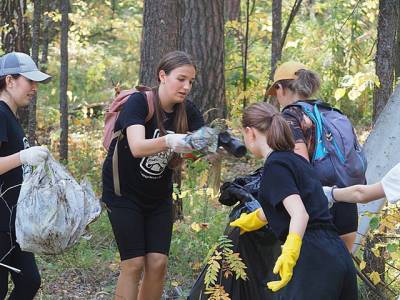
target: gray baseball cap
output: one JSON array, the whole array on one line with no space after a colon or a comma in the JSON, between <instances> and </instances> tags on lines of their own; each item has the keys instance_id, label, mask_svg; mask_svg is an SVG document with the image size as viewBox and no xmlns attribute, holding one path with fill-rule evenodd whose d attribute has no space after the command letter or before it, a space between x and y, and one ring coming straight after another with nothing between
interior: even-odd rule
<instances>
[{"instance_id":1,"label":"gray baseball cap","mask_svg":"<svg viewBox=\"0 0 400 300\"><path fill-rule=\"evenodd\" d=\"M12 52L7 54L6 54L0 58L0 77L15 74L19 74L33 81L38 82L46 83L51 80L51 76L40 71L38 69L36 65L30 56L24 53L18 52Z\"/></svg>"}]
</instances>

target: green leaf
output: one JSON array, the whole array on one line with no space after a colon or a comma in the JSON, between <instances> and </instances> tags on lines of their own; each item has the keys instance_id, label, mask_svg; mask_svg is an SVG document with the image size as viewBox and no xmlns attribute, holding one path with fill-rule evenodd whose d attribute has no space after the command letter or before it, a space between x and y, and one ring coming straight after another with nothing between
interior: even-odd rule
<instances>
[{"instance_id":1,"label":"green leaf","mask_svg":"<svg viewBox=\"0 0 400 300\"><path fill-rule=\"evenodd\" d=\"M335 90L335 92L334 96L337 101L341 99L346 93L346 89L344 88L339 88Z\"/></svg>"},{"instance_id":2,"label":"green leaf","mask_svg":"<svg viewBox=\"0 0 400 300\"><path fill-rule=\"evenodd\" d=\"M377 229L379 225L379 218L375 216L375 217L372 218L370 222L370 228L373 230Z\"/></svg>"}]
</instances>

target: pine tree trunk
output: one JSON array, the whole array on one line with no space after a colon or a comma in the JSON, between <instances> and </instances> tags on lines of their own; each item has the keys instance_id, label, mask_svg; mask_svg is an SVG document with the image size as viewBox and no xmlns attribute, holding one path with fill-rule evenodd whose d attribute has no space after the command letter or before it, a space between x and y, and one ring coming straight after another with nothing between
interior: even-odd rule
<instances>
[{"instance_id":1,"label":"pine tree trunk","mask_svg":"<svg viewBox=\"0 0 400 300\"><path fill-rule=\"evenodd\" d=\"M29 54L31 39L29 29L29 25L25 16L26 12L26 0L0 0L0 27L7 28L7 29L1 31L1 47L4 52L7 53L15 51ZM18 109L18 115L22 126L26 132L28 132L29 112L29 107L28 107Z\"/></svg>"},{"instance_id":2,"label":"pine tree trunk","mask_svg":"<svg viewBox=\"0 0 400 300\"><path fill-rule=\"evenodd\" d=\"M278 62L281 58L282 50L281 46L282 30L282 0L272 0L272 29L271 52L271 69L269 81L272 85L274 75ZM265 95L265 99L270 99L270 103L277 107L280 105L275 97L270 97L267 95Z\"/></svg>"},{"instance_id":3,"label":"pine tree trunk","mask_svg":"<svg viewBox=\"0 0 400 300\"><path fill-rule=\"evenodd\" d=\"M400 0L397 4L397 23L396 34L395 53L395 59L394 57L395 65L395 78L399 78L400 76Z\"/></svg>"},{"instance_id":4,"label":"pine tree trunk","mask_svg":"<svg viewBox=\"0 0 400 300\"><path fill-rule=\"evenodd\" d=\"M240 0L224 0L224 16L225 22L228 21L240 21L241 12L240 5Z\"/></svg>"},{"instance_id":5,"label":"pine tree trunk","mask_svg":"<svg viewBox=\"0 0 400 300\"><path fill-rule=\"evenodd\" d=\"M61 35L60 58L61 62L60 79L60 125L61 129L60 140L60 160L67 162L68 160L68 99L67 95L68 83L68 38L69 22L68 18L69 6L69 0L61 0L60 5L60 11L62 16L61 21Z\"/></svg>"},{"instance_id":6,"label":"pine tree trunk","mask_svg":"<svg viewBox=\"0 0 400 300\"><path fill-rule=\"evenodd\" d=\"M210 121L217 117L222 117L226 116L225 90L224 67L224 0L183 0L182 5L181 49L192 55L196 62L197 68L196 80L191 93L191 97L196 105L203 113L207 112L206 119Z\"/></svg>"},{"instance_id":7,"label":"pine tree trunk","mask_svg":"<svg viewBox=\"0 0 400 300\"><path fill-rule=\"evenodd\" d=\"M141 48L140 78L139 82L144 85L153 86L158 85L158 74L155 73L159 62L163 55L171 51L178 50L179 44L179 29L180 25L179 10L179 1L173 0L145 0L144 4L143 21L142 41Z\"/></svg>"},{"instance_id":8,"label":"pine tree trunk","mask_svg":"<svg viewBox=\"0 0 400 300\"><path fill-rule=\"evenodd\" d=\"M397 25L397 14L398 0L380 0L379 3L378 31L377 50L375 58L376 72L379 79L380 85L375 87L373 105L373 121L374 123L385 106L393 90L394 70L394 60L395 36Z\"/></svg>"},{"instance_id":9,"label":"pine tree trunk","mask_svg":"<svg viewBox=\"0 0 400 300\"><path fill-rule=\"evenodd\" d=\"M38 66L39 46L40 33L41 11L41 0L34 0L33 4L34 6L33 20L32 33L32 58ZM36 107L37 95L35 95L31 101L29 107L29 111L28 134L28 139L31 146L35 144L35 140L36 138L35 134L36 128Z\"/></svg>"}]
</instances>

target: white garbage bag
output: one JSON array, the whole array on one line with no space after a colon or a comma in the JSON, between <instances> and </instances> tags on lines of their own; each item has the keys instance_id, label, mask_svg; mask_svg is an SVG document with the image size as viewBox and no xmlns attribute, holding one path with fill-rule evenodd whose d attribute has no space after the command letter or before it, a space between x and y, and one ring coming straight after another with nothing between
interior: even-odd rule
<instances>
[{"instance_id":1,"label":"white garbage bag","mask_svg":"<svg viewBox=\"0 0 400 300\"><path fill-rule=\"evenodd\" d=\"M23 182L18 200L15 225L17 241L22 250L40 254L59 254L75 244L84 233L86 226L96 218L101 212L100 202L96 197L90 184L86 179L79 185L75 180L66 170L62 165L55 161L53 157L49 157L47 161L36 168L31 174L27 175Z\"/></svg>"}]
</instances>

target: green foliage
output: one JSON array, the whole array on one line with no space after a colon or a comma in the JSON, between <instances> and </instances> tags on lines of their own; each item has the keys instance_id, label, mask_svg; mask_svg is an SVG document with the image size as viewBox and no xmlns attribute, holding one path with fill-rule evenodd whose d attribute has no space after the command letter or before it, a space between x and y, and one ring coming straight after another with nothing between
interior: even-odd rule
<instances>
[{"instance_id":1,"label":"green foliage","mask_svg":"<svg viewBox=\"0 0 400 300\"><path fill-rule=\"evenodd\" d=\"M234 253L232 249L233 247L232 241L226 236L221 236L216 244L212 249L212 251L207 260L207 270L204 279L206 289L205 293L210 295L210 299L230 299L228 294L224 291L224 287L220 285L223 275L226 279L230 276L235 276L235 280L247 280L246 267L239 255L239 253ZM218 278L218 273L221 276ZM219 285L217 283L219 279Z\"/></svg>"}]
</instances>

